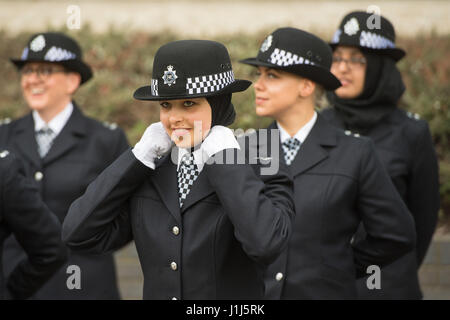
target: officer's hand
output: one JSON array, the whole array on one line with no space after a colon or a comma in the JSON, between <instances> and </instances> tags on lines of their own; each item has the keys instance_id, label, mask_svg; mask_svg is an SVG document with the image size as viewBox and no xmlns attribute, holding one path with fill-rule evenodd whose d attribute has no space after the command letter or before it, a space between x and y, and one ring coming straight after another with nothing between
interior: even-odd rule
<instances>
[{"instance_id":1,"label":"officer's hand","mask_svg":"<svg viewBox=\"0 0 450 320\"><path fill-rule=\"evenodd\" d=\"M168 135L165 130L161 122L157 122L152 124L148 126L140 140L135 146L132 151L136 158L149 168L155 169L155 160L160 157L166 154L172 149L173 143Z\"/></svg>"}]
</instances>

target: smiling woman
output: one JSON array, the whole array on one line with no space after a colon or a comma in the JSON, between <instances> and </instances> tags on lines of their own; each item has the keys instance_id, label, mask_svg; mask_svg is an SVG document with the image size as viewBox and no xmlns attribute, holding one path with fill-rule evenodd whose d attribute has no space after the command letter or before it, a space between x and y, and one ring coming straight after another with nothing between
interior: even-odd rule
<instances>
[{"instance_id":1,"label":"smiling woman","mask_svg":"<svg viewBox=\"0 0 450 320\"><path fill-rule=\"evenodd\" d=\"M121 128L107 128L101 123L84 115L73 97L79 86L87 82L92 76L91 67L84 62L81 49L75 40L61 33L47 32L33 35L23 50L21 57L11 59L21 76L20 84L25 101L31 112L5 126L0 126L0 145L6 146L16 154L25 165L27 174L54 215L62 222L70 205L85 189L90 182L121 153L129 147L126 138ZM116 279L115 264L111 253L100 256L94 256L70 252L67 264L56 271L50 279L34 294L33 299L120 299ZM5 244L3 269L7 275L26 258L20 244L11 237ZM82 272L82 290L77 290L67 286L68 275L66 271L69 265L76 265Z\"/></svg>"},{"instance_id":2,"label":"smiling woman","mask_svg":"<svg viewBox=\"0 0 450 320\"><path fill-rule=\"evenodd\" d=\"M233 133L227 126L234 122L235 112L231 100L232 93L243 91L249 87L250 81L235 79L227 49L219 42L203 40L183 40L168 43L159 48L155 56L151 84L137 89L133 96L139 100L159 101L161 122L151 124L133 149L124 153L89 186L84 195L74 202L63 225L63 238L73 250L107 252L134 239L144 275L144 299L262 299L264 286L262 274L268 263L276 258L287 244L293 217L292 182L283 168L271 176L263 177L260 173L260 162L251 167L248 160L239 163L236 158L241 155L247 156L245 149L240 146ZM235 157L231 163L221 161L230 151Z\"/></svg>"},{"instance_id":3,"label":"smiling woman","mask_svg":"<svg viewBox=\"0 0 450 320\"><path fill-rule=\"evenodd\" d=\"M32 110L36 110L44 121L48 122L63 110L71 100L73 95L80 85L81 77L79 73L67 71L62 65L40 62L31 62L25 64L20 71L21 77L21 86L24 97L28 105Z\"/></svg>"},{"instance_id":4,"label":"smiling woman","mask_svg":"<svg viewBox=\"0 0 450 320\"><path fill-rule=\"evenodd\" d=\"M160 102L161 107L160 112L160 119L164 127L168 134L177 146L183 148L188 148L196 146L205 139L211 128L211 107L206 98L196 98L188 100L180 99Z\"/></svg>"}]
</instances>

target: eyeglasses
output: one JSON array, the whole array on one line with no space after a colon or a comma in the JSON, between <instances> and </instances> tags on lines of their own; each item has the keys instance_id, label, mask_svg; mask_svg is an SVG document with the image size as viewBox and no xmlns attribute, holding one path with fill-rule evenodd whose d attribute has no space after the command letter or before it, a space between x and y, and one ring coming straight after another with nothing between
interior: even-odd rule
<instances>
[{"instance_id":1,"label":"eyeglasses","mask_svg":"<svg viewBox=\"0 0 450 320\"><path fill-rule=\"evenodd\" d=\"M351 69L356 69L361 68L365 65L367 64L367 60L363 57L353 57L349 59L345 59L339 56L333 56L332 60L333 64L335 64L339 65L341 62L345 62L348 68L349 67Z\"/></svg>"},{"instance_id":2,"label":"eyeglasses","mask_svg":"<svg viewBox=\"0 0 450 320\"><path fill-rule=\"evenodd\" d=\"M33 68L29 66L25 66L21 68L20 73L22 77L30 76L32 73L36 73L36 74L40 79L44 80L49 78L53 73L62 72L66 72L66 70L62 67L56 66L52 66L42 65L44 66L39 66L35 68Z\"/></svg>"}]
</instances>

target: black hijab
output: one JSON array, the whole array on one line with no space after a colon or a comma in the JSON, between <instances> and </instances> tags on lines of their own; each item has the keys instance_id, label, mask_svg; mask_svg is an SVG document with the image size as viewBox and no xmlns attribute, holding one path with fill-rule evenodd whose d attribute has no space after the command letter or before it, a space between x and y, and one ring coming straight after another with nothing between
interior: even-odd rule
<instances>
[{"instance_id":1,"label":"black hijab","mask_svg":"<svg viewBox=\"0 0 450 320\"><path fill-rule=\"evenodd\" d=\"M396 108L399 100L405 91L405 87L400 74L393 59L387 56L379 55L370 52L362 51L367 60L367 66L363 91L357 98L351 99L344 99L340 98L333 92L328 95L330 99L334 104L335 108L345 124L346 128L363 134L389 114Z\"/></svg>"},{"instance_id":2,"label":"black hijab","mask_svg":"<svg viewBox=\"0 0 450 320\"><path fill-rule=\"evenodd\" d=\"M206 98L211 107L212 111L212 117L211 128L217 125L227 126L233 123L236 115L233 104L231 102L232 95L230 92L229 94L225 94L209 97Z\"/></svg>"}]
</instances>

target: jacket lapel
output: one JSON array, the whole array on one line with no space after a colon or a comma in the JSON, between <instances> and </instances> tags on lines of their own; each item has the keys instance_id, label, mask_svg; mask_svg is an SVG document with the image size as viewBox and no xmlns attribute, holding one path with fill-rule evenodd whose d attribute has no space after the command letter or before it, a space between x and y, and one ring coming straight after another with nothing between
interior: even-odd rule
<instances>
[{"instance_id":1,"label":"jacket lapel","mask_svg":"<svg viewBox=\"0 0 450 320\"><path fill-rule=\"evenodd\" d=\"M157 163L154 175L152 179L152 182L160 196L163 202L167 208L174 217L179 224L181 224L181 217L180 213L178 192L177 177L177 169L176 164L172 163L171 154L169 153Z\"/></svg>"},{"instance_id":2,"label":"jacket lapel","mask_svg":"<svg viewBox=\"0 0 450 320\"><path fill-rule=\"evenodd\" d=\"M39 155L37 151L37 144L34 131L34 123L31 112L30 114L24 117L16 128L13 134L15 148L29 161L37 168L41 167L41 160Z\"/></svg>"},{"instance_id":3,"label":"jacket lapel","mask_svg":"<svg viewBox=\"0 0 450 320\"><path fill-rule=\"evenodd\" d=\"M61 157L75 147L86 134L86 119L85 117L73 102L74 108L72 114L66 124L62 130L54 140L53 144L46 156L42 160L44 166Z\"/></svg>"},{"instance_id":4,"label":"jacket lapel","mask_svg":"<svg viewBox=\"0 0 450 320\"><path fill-rule=\"evenodd\" d=\"M209 195L214 192L214 190L208 180L204 167L202 171L197 178L185 200L181 209L182 214L191 206Z\"/></svg>"},{"instance_id":5,"label":"jacket lapel","mask_svg":"<svg viewBox=\"0 0 450 320\"><path fill-rule=\"evenodd\" d=\"M293 162L289 167L293 176L298 175L308 170L324 160L324 159L328 158L328 152L325 147L331 147L336 145L336 138L335 129L325 121L319 113L316 122L305 140L302 144ZM280 161L284 161L284 156L282 156ZM284 154L281 149L279 154ZM276 127L276 123L272 124Z\"/></svg>"}]
</instances>

